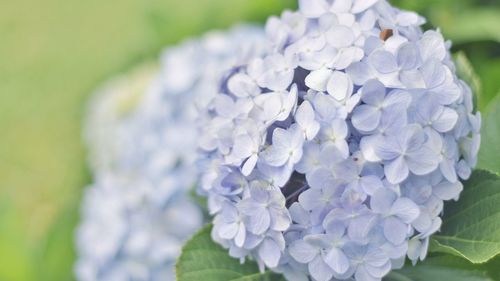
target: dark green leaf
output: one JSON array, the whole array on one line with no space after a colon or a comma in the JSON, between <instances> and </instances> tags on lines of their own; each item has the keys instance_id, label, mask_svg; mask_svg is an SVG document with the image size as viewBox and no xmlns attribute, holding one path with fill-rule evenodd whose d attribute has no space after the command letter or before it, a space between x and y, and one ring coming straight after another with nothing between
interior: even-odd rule
<instances>
[{"instance_id":1,"label":"dark green leaf","mask_svg":"<svg viewBox=\"0 0 500 281\"><path fill-rule=\"evenodd\" d=\"M483 114L483 126L481 132L481 148L479 154L479 158L478 167L483 169L487 169L499 173L500 171L500 120L499 116L500 112L500 94L492 101L487 109L485 114Z\"/></svg>"},{"instance_id":2,"label":"dark green leaf","mask_svg":"<svg viewBox=\"0 0 500 281\"><path fill-rule=\"evenodd\" d=\"M210 233L212 229L211 225L205 227L195 235L186 243L178 260L176 266L176 275L178 281L197 281L201 280L206 281L277 281L285 280L280 276L270 272L260 273L255 262L248 261L243 264L228 255L228 251L212 241Z\"/></svg>"},{"instance_id":3,"label":"dark green leaf","mask_svg":"<svg viewBox=\"0 0 500 281\"><path fill-rule=\"evenodd\" d=\"M487 273L487 272L482 266L475 266L459 258L451 256L441 256L429 258L415 266L407 265L401 270L394 271L384 278L384 281L453 281L495 281Z\"/></svg>"},{"instance_id":4,"label":"dark green leaf","mask_svg":"<svg viewBox=\"0 0 500 281\"><path fill-rule=\"evenodd\" d=\"M464 190L459 201L448 203L445 207L441 232L433 236L433 240L431 246L431 251L443 252L453 254L464 258L473 263L483 263L493 258L500 253L500 178L495 174L485 171L475 171L470 180L466 182Z\"/></svg>"}]
</instances>

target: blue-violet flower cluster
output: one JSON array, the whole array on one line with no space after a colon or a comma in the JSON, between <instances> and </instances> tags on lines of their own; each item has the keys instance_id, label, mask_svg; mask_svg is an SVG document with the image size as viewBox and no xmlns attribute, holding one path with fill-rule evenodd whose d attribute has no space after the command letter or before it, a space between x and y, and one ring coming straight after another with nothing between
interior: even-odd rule
<instances>
[{"instance_id":1,"label":"blue-violet flower cluster","mask_svg":"<svg viewBox=\"0 0 500 281\"><path fill-rule=\"evenodd\" d=\"M82 214L82 222L78 230L77 242L79 258L76 268L77 279L84 281L163 280L175 280L173 266L183 242L203 224L203 213L189 196L198 172L195 165L197 145L196 119L198 108L203 108L219 89L218 79L228 70L260 50L265 38L262 29L242 26L227 32L212 32L197 40L191 40L180 45L166 50L162 56L160 70L156 71L149 67L142 68L131 75L116 79L98 93L91 105L86 134L91 156L90 160L95 183L86 190Z\"/></svg>"},{"instance_id":2,"label":"blue-violet flower cluster","mask_svg":"<svg viewBox=\"0 0 500 281\"><path fill-rule=\"evenodd\" d=\"M450 54L451 43L446 41L438 30L422 31L421 26L425 20L415 13L396 9L384 0L301 0L298 11L284 13L268 20L266 31L272 46L266 54L230 71L221 83L220 92L209 105L200 122L203 173L199 190L209 199L209 210L214 216L213 238L229 250L230 255L243 260L248 257L256 260L261 267L284 273L288 280L347 280L368 281L380 280L392 269L402 267L406 256L414 262L425 258L430 236L439 230L444 201L458 199L463 187L460 180L469 178L472 169L476 164L480 140L481 116L474 112L472 90L458 78Z\"/></svg>"}]
</instances>

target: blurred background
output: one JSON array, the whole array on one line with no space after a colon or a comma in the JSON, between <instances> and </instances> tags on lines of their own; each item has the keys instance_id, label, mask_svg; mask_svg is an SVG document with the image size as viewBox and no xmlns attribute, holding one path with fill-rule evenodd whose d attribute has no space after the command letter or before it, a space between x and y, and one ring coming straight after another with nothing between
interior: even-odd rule
<instances>
[{"instance_id":1,"label":"blurred background","mask_svg":"<svg viewBox=\"0 0 500 281\"><path fill-rule=\"evenodd\" d=\"M81 123L87 99L94 88L115 74L122 72L145 60L156 58L162 48L189 36L194 36L211 29L228 27L237 22L247 21L263 23L268 16L279 14L284 8L296 8L296 0L140 0L77 1L73 0L0 0L0 281L26 281L37 280L60 281L73 280L72 268L75 257L73 243L74 231L79 215L79 200L83 189L90 179L85 163L85 151L81 141ZM457 58L466 66L464 70L479 95L479 109L499 113L491 104L500 89L500 0L392 0L395 5L420 12L428 18L428 27L439 26L446 37L454 42L453 52L463 52Z\"/></svg>"}]
</instances>

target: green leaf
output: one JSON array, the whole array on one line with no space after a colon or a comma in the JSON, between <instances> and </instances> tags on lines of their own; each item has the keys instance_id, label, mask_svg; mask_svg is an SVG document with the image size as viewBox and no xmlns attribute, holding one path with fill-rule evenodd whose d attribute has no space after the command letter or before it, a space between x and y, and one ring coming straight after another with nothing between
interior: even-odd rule
<instances>
[{"instance_id":1,"label":"green leaf","mask_svg":"<svg viewBox=\"0 0 500 281\"><path fill-rule=\"evenodd\" d=\"M456 42L466 42L490 40L493 41L500 42L500 29L497 27L500 26L500 10L497 8L471 8L458 11L449 7L441 6L444 8L438 9L434 9L430 11L430 19L434 26L441 27L446 37Z\"/></svg>"},{"instance_id":2,"label":"green leaf","mask_svg":"<svg viewBox=\"0 0 500 281\"><path fill-rule=\"evenodd\" d=\"M498 255L500 252L500 177L492 173L483 170L479 170L474 172L471 178L464 185L464 190L459 201L448 203L445 207L441 232L433 236L430 250L436 252L443 252L453 254L464 258L473 263L484 263Z\"/></svg>"},{"instance_id":3,"label":"green leaf","mask_svg":"<svg viewBox=\"0 0 500 281\"><path fill-rule=\"evenodd\" d=\"M463 80L469 85L471 86L475 98L475 102L476 106L479 102L483 102L481 97L482 93L482 86L481 81L479 77L474 69L465 52L461 51L454 55L458 76Z\"/></svg>"},{"instance_id":4,"label":"green leaf","mask_svg":"<svg viewBox=\"0 0 500 281\"><path fill-rule=\"evenodd\" d=\"M483 169L487 169L499 173L500 171L500 150L498 146L500 143L500 120L498 115L500 112L500 95L499 94L490 104L486 111L486 114L483 115L483 126L481 130L481 148L479 154L478 167Z\"/></svg>"},{"instance_id":5,"label":"green leaf","mask_svg":"<svg viewBox=\"0 0 500 281\"><path fill-rule=\"evenodd\" d=\"M470 44L470 48L474 50L468 50L468 56L478 74L481 78L481 82L482 88L480 104L480 111L486 112L490 104L500 93L500 80L497 78L500 77L500 58L493 58L488 56L488 53L492 51L492 45L484 44Z\"/></svg>"},{"instance_id":6,"label":"green leaf","mask_svg":"<svg viewBox=\"0 0 500 281\"><path fill-rule=\"evenodd\" d=\"M212 241L211 236L212 225L208 225L196 234L186 243L178 260L176 266L176 275L178 281L197 281L201 280L206 281L279 281L285 280L280 276L270 272L260 273L256 263L249 261L243 264L228 255L228 251Z\"/></svg>"},{"instance_id":7,"label":"green leaf","mask_svg":"<svg viewBox=\"0 0 500 281\"><path fill-rule=\"evenodd\" d=\"M459 258L451 256L440 256L428 258L415 266L407 265L402 269L392 272L382 280L387 281L441 281L445 280L456 281L495 281L488 274L486 270L481 266L475 266Z\"/></svg>"}]
</instances>

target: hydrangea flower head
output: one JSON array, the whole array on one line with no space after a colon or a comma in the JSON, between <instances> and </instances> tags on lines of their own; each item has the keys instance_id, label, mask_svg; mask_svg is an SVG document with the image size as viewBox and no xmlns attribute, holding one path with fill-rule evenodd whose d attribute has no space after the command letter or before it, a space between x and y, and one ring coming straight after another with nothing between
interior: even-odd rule
<instances>
[{"instance_id":1,"label":"hydrangea flower head","mask_svg":"<svg viewBox=\"0 0 500 281\"><path fill-rule=\"evenodd\" d=\"M82 222L78 230L77 240L79 257L76 267L77 278L82 281L163 280L175 280L173 266L185 240L204 223L202 211L190 198L189 193L195 183L198 172L195 165L197 145L196 140L197 133L195 123L198 112L219 90L217 82L224 73L259 50L264 38L261 28L242 26L227 32L212 32L199 39L188 41L176 47L167 49L162 56L160 70L155 72L149 67L114 81L96 96L92 104L86 130L90 153L90 160L95 182L87 189L83 203Z\"/></svg>"},{"instance_id":2,"label":"hydrangea flower head","mask_svg":"<svg viewBox=\"0 0 500 281\"><path fill-rule=\"evenodd\" d=\"M200 120L202 134L200 141L204 170L199 189L208 197L210 211L214 216L213 239L229 249L229 254L242 260L248 257L256 260L261 267L284 273L289 280L345 280L370 281L380 280L392 269L402 266L407 256L414 262L425 257L430 236L440 229L444 201L458 198L463 187L460 180L467 179L476 163L480 140L481 116L473 110L473 98L470 88L458 78L449 51L451 44L445 40L439 31L423 31L420 26L426 21L418 15L394 8L386 0L302 0L296 12L285 11L280 18L270 17L266 27L271 47L266 54L232 70L221 83L220 92L208 106L207 115Z\"/></svg>"}]
</instances>

